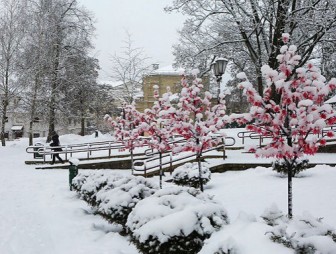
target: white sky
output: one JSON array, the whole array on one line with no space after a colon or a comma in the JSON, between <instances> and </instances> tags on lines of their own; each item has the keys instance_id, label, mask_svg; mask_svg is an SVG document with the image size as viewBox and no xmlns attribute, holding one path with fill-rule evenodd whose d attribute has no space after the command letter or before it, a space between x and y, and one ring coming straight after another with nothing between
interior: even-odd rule
<instances>
[{"instance_id":1,"label":"white sky","mask_svg":"<svg viewBox=\"0 0 336 254\"><path fill-rule=\"evenodd\" d=\"M177 29L181 28L184 20L181 14L174 13L170 14L164 12L163 8L171 3L173 0L79 0L79 2L92 12L96 19L96 37L95 42L96 48L93 54L99 59L101 68L100 75L100 80L110 80L109 75L111 68L110 56L121 51L122 42L126 37L125 29L132 35L132 39L135 47L143 48L147 56L151 58L151 63L159 63L161 67L173 64L174 58L171 52L172 46L178 40Z\"/></svg>"}]
</instances>

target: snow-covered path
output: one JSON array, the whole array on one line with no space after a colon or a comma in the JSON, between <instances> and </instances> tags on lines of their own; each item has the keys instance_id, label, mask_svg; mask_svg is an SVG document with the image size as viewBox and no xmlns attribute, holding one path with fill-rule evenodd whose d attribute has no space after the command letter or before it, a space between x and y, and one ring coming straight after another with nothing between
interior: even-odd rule
<instances>
[{"instance_id":1,"label":"snow-covered path","mask_svg":"<svg viewBox=\"0 0 336 254\"><path fill-rule=\"evenodd\" d=\"M25 165L24 161L32 157L24 151L29 141L24 140L8 142L6 147L0 147L0 254L126 254L139 254L135 247L117 233L113 232L114 228L100 217L90 214L90 209L86 203L78 198L76 193L69 191L68 180L68 170L35 170L34 165ZM273 203L286 213L287 205L287 179L283 178L268 168L259 167L244 171L228 172L221 174L213 174L210 182L205 188L205 192L211 195L227 209L231 223L215 234L213 238L207 240L207 245L201 254L213 253L208 248L214 248L225 240L233 238L238 245L242 254L276 254L295 253L292 250L270 241L264 232L269 230L260 217L264 210L270 207ZM335 186L336 168L322 165L303 172L299 178L293 179L294 208L294 215L302 215L306 210L315 217L324 217L324 222L336 228L335 212L336 208L336 190ZM264 159L257 159L251 154L242 153L238 151L227 151L227 162L237 163L241 161L255 163L268 161ZM335 154L318 154L309 160L314 163L336 163ZM63 143L72 142L83 142L83 140L74 140L73 136L69 137L61 136ZM118 170L117 173L129 175L130 171ZM211 159L211 164L217 164L217 159ZM164 187L172 184L164 182ZM85 137L86 142L90 141L89 137ZM251 220L245 218L256 218Z\"/></svg>"},{"instance_id":2,"label":"snow-covered path","mask_svg":"<svg viewBox=\"0 0 336 254\"><path fill-rule=\"evenodd\" d=\"M113 232L107 233L105 232L113 229L110 225L98 216L86 214L89 209L85 202L78 199L75 192L70 192L68 185L68 170L38 171L32 166L24 165L23 153L18 154L20 143L8 143L7 148L0 148L1 159L0 174L0 195L1 199L0 214L1 219L0 226L0 254L56 254L105 253L126 254L139 253L124 238Z\"/></svg>"}]
</instances>

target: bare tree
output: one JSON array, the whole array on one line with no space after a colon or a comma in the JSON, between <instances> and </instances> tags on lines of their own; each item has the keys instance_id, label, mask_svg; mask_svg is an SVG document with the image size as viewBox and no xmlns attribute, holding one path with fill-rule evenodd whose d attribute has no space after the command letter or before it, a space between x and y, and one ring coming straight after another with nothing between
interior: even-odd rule
<instances>
[{"instance_id":1,"label":"bare tree","mask_svg":"<svg viewBox=\"0 0 336 254\"><path fill-rule=\"evenodd\" d=\"M7 119L8 107L11 100L18 91L19 83L18 85L17 79L16 66L18 61L18 57L24 38L25 30L24 32L25 23L25 1L11 0L0 0L1 7L0 12L0 74L1 82L0 80L1 106L1 126L0 137L2 146L5 146L5 124Z\"/></svg>"},{"instance_id":2,"label":"bare tree","mask_svg":"<svg viewBox=\"0 0 336 254\"><path fill-rule=\"evenodd\" d=\"M124 44L122 53L119 55L116 54L112 56L112 73L111 77L116 81L120 81L122 83L123 89L122 99L128 104L131 104L134 100L136 94L141 90L142 86L142 81L143 75L149 71L149 65L145 64L148 59L145 54L143 48L134 47L134 43L132 40L130 33L126 32L126 40L123 41Z\"/></svg>"},{"instance_id":3,"label":"bare tree","mask_svg":"<svg viewBox=\"0 0 336 254\"><path fill-rule=\"evenodd\" d=\"M51 134L55 131L56 115L60 102L63 98L62 91L65 85L63 76L66 68L67 58L79 53L82 54L87 54L88 50L92 47L91 41L93 29L92 19L89 13L85 10L79 7L76 0L32 0L35 4L36 12L43 17L47 29L43 31L46 42L44 50L47 58L47 70L45 82L44 92L48 109L48 122L49 128L47 142L50 142Z\"/></svg>"},{"instance_id":4,"label":"bare tree","mask_svg":"<svg viewBox=\"0 0 336 254\"><path fill-rule=\"evenodd\" d=\"M318 50L323 44L336 45L335 35L336 23L336 2L332 0L224 0L217 1L196 0L175 0L171 6L166 8L167 11L180 11L188 17L180 34L180 42L173 48L177 63L185 67L198 67L204 65L208 71L215 56L224 56L232 61L232 72L236 73L244 70L250 78L256 80L258 94L262 94L264 87L260 69L262 65L267 64L274 69L279 65L276 58L282 45L281 34L285 32L291 35L292 42L298 46L298 50L302 57L301 65L305 64L312 58L322 57Z\"/></svg>"},{"instance_id":5,"label":"bare tree","mask_svg":"<svg viewBox=\"0 0 336 254\"><path fill-rule=\"evenodd\" d=\"M94 94L98 92L97 78L98 76L98 60L94 58L83 55L78 54L67 58L67 67L65 71L65 78L64 82L67 87L63 104L64 102L69 106L65 107L65 112L71 115L80 120L81 124L81 128L80 135L85 136L85 123L87 119L91 117L91 110L95 103Z\"/></svg>"}]
</instances>

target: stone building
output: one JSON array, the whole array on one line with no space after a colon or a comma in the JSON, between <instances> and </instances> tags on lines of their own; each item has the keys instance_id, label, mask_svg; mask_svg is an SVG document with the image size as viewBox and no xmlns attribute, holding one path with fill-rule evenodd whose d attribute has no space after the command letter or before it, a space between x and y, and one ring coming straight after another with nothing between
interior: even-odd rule
<instances>
[{"instance_id":1,"label":"stone building","mask_svg":"<svg viewBox=\"0 0 336 254\"><path fill-rule=\"evenodd\" d=\"M171 66L160 68L156 63L153 67L153 71L151 72L143 78L143 93L136 101L136 107L138 111L143 112L147 108L151 108L154 102L154 86L156 85L158 86L159 94L160 96L167 92L167 87L169 87L172 94L179 94L181 90L181 82L182 74L184 73L184 69L175 69ZM209 77L205 77L202 81L206 91L209 87Z\"/></svg>"}]
</instances>

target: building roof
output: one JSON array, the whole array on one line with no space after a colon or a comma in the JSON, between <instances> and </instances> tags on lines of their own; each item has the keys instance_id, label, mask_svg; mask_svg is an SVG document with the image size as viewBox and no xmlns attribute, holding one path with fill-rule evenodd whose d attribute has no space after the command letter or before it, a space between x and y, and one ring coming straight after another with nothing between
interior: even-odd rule
<instances>
[{"instance_id":1,"label":"building roof","mask_svg":"<svg viewBox=\"0 0 336 254\"><path fill-rule=\"evenodd\" d=\"M181 68L175 68L171 65L163 67L154 70L148 75L169 75L173 76L177 75L178 76L182 75L185 71L185 69Z\"/></svg>"}]
</instances>

